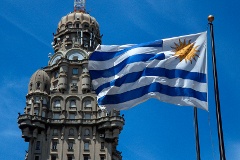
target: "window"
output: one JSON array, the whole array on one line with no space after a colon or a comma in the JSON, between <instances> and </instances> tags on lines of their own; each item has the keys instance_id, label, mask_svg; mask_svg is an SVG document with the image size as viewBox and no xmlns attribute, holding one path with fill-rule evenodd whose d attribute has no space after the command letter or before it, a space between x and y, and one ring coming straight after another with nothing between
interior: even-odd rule
<instances>
[{"instance_id":1,"label":"window","mask_svg":"<svg viewBox=\"0 0 240 160\"><path fill-rule=\"evenodd\" d=\"M60 102L60 100L55 100L54 105L54 107L58 108L61 107Z\"/></svg>"},{"instance_id":2,"label":"window","mask_svg":"<svg viewBox=\"0 0 240 160\"><path fill-rule=\"evenodd\" d=\"M73 59L74 60L78 60L78 56L73 56L72 60Z\"/></svg>"},{"instance_id":3,"label":"window","mask_svg":"<svg viewBox=\"0 0 240 160\"><path fill-rule=\"evenodd\" d=\"M53 135L58 135L58 130L57 129L53 129Z\"/></svg>"},{"instance_id":4,"label":"window","mask_svg":"<svg viewBox=\"0 0 240 160\"><path fill-rule=\"evenodd\" d=\"M30 114L30 109L31 108L27 109L27 114Z\"/></svg>"},{"instance_id":5,"label":"window","mask_svg":"<svg viewBox=\"0 0 240 160\"><path fill-rule=\"evenodd\" d=\"M37 82L36 85L36 89L40 89L40 82Z\"/></svg>"},{"instance_id":6,"label":"window","mask_svg":"<svg viewBox=\"0 0 240 160\"><path fill-rule=\"evenodd\" d=\"M91 114L87 113L84 114L84 119L91 119Z\"/></svg>"},{"instance_id":7,"label":"window","mask_svg":"<svg viewBox=\"0 0 240 160\"><path fill-rule=\"evenodd\" d=\"M100 160L104 160L104 156L102 156L101 155Z\"/></svg>"},{"instance_id":8,"label":"window","mask_svg":"<svg viewBox=\"0 0 240 160\"><path fill-rule=\"evenodd\" d=\"M40 150L40 141L37 141L36 144L36 150Z\"/></svg>"},{"instance_id":9,"label":"window","mask_svg":"<svg viewBox=\"0 0 240 160\"><path fill-rule=\"evenodd\" d=\"M74 130L75 129L71 128L69 130L69 135L74 135Z\"/></svg>"},{"instance_id":10,"label":"window","mask_svg":"<svg viewBox=\"0 0 240 160\"><path fill-rule=\"evenodd\" d=\"M39 156L35 156L35 160L39 160Z\"/></svg>"},{"instance_id":11,"label":"window","mask_svg":"<svg viewBox=\"0 0 240 160\"><path fill-rule=\"evenodd\" d=\"M51 158L51 160L56 160L57 157L54 155L52 155Z\"/></svg>"},{"instance_id":12,"label":"window","mask_svg":"<svg viewBox=\"0 0 240 160\"><path fill-rule=\"evenodd\" d=\"M73 150L73 142L69 142L68 145L68 150Z\"/></svg>"},{"instance_id":13,"label":"window","mask_svg":"<svg viewBox=\"0 0 240 160\"><path fill-rule=\"evenodd\" d=\"M89 24L84 24L84 28L88 28L89 26Z\"/></svg>"},{"instance_id":14,"label":"window","mask_svg":"<svg viewBox=\"0 0 240 160\"><path fill-rule=\"evenodd\" d=\"M46 83L44 86L44 91L47 91L48 85Z\"/></svg>"},{"instance_id":15,"label":"window","mask_svg":"<svg viewBox=\"0 0 240 160\"><path fill-rule=\"evenodd\" d=\"M68 160L73 160L73 157L72 156L68 156Z\"/></svg>"},{"instance_id":16,"label":"window","mask_svg":"<svg viewBox=\"0 0 240 160\"><path fill-rule=\"evenodd\" d=\"M56 89L57 87L57 83L54 82L53 84L53 88Z\"/></svg>"},{"instance_id":17,"label":"window","mask_svg":"<svg viewBox=\"0 0 240 160\"><path fill-rule=\"evenodd\" d=\"M47 99L45 98L43 98L43 104L46 105L47 103Z\"/></svg>"},{"instance_id":18,"label":"window","mask_svg":"<svg viewBox=\"0 0 240 160\"><path fill-rule=\"evenodd\" d=\"M84 150L89 150L89 142L85 142L84 145Z\"/></svg>"},{"instance_id":19,"label":"window","mask_svg":"<svg viewBox=\"0 0 240 160\"><path fill-rule=\"evenodd\" d=\"M79 81L76 80L72 80L72 84L73 86L77 86L77 82Z\"/></svg>"},{"instance_id":20,"label":"window","mask_svg":"<svg viewBox=\"0 0 240 160\"><path fill-rule=\"evenodd\" d=\"M68 23L67 26L68 28L72 28L72 23Z\"/></svg>"},{"instance_id":21,"label":"window","mask_svg":"<svg viewBox=\"0 0 240 160\"><path fill-rule=\"evenodd\" d=\"M46 116L46 112L44 111L42 111L42 117L45 117Z\"/></svg>"},{"instance_id":22,"label":"window","mask_svg":"<svg viewBox=\"0 0 240 160\"><path fill-rule=\"evenodd\" d=\"M75 118L75 114L69 114L69 118L70 120L74 120Z\"/></svg>"},{"instance_id":23,"label":"window","mask_svg":"<svg viewBox=\"0 0 240 160\"><path fill-rule=\"evenodd\" d=\"M89 136L90 134L90 133L89 129L85 129L85 136Z\"/></svg>"},{"instance_id":24,"label":"window","mask_svg":"<svg viewBox=\"0 0 240 160\"><path fill-rule=\"evenodd\" d=\"M52 144L52 150L57 150L57 141L53 141Z\"/></svg>"},{"instance_id":25,"label":"window","mask_svg":"<svg viewBox=\"0 0 240 160\"><path fill-rule=\"evenodd\" d=\"M71 100L70 103L70 107L76 107L76 100Z\"/></svg>"},{"instance_id":26,"label":"window","mask_svg":"<svg viewBox=\"0 0 240 160\"><path fill-rule=\"evenodd\" d=\"M30 85L30 92L32 89L32 82Z\"/></svg>"},{"instance_id":27,"label":"window","mask_svg":"<svg viewBox=\"0 0 240 160\"><path fill-rule=\"evenodd\" d=\"M55 79L58 78L59 74L59 72L57 71L55 72L54 73L54 77Z\"/></svg>"},{"instance_id":28,"label":"window","mask_svg":"<svg viewBox=\"0 0 240 160\"><path fill-rule=\"evenodd\" d=\"M104 142L101 142L101 150L104 150Z\"/></svg>"},{"instance_id":29,"label":"window","mask_svg":"<svg viewBox=\"0 0 240 160\"><path fill-rule=\"evenodd\" d=\"M102 110L98 111L98 118L101 118L102 116L102 112L100 111Z\"/></svg>"},{"instance_id":30,"label":"window","mask_svg":"<svg viewBox=\"0 0 240 160\"><path fill-rule=\"evenodd\" d=\"M77 91L78 89L77 85L78 86L77 84L79 82L76 80L72 80L71 85L71 90L73 91Z\"/></svg>"},{"instance_id":31,"label":"window","mask_svg":"<svg viewBox=\"0 0 240 160\"><path fill-rule=\"evenodd\" d=\"M53 119L60 119L60 113L53 113Z\"/></svg>"},{"instance_id":32,"label":"window","mask_svg":"<svg viewBox=\"0 0 240 160\"><path fill-rule=\"evenodd\" d=\"M84 103L84 107L92 107L91 100L85 100Z\"/></svg>"},{"instance_id":33,"label":"window","mask_svg":"<svg viewBox=\"0 0 240 160\"><path fill-rule=\"evenodd\" d=\"M38 115L39 111L38 109L34 109L34 114L37 115Z\"/></svg>"},{"instance_id":34,"label":"window","mask_svg":"<svg viewBox=\"0 0 240 160\"><path fill-rule=\"evenodd\" d=\"M84 160L89 160L88 157L89 156L84 156Z\"/></svg>"},{"instance_id":35,"label":"window","mask_svg":"<svg viewBox=\"0 0 240 160\"><path fill-rule=\"evenodd\" d=\"M88 68L84 67L83 69L83 73L87 73L88 72Z\"/></svg>"},{"instance_id":36,"label":"window","mask_svg":"<svg viewBox=\"0 0 240 160\"><path fill-rule=\"evenodd\" d=\"M78 75L78 68L73 68L72 73L74 75Z\"/></svg>"},{"instance_id":37,"label":"window","mask_svg":"<svg viewBox=\"0 0 240 160\"><path fill-rule=\"evenodd\" d=\"M32 100L30 98L28 101L28 104L32 104Z\"/></svg>"},{"instance_id":38,"label":"window","mask_svg":"<svg viewBox=\"0 0 240 160\"><path fill-rule=\"evenodd\" d=\"M35 102L38 103L40 102L39 97L35 97Z\"/></svg>"}]
</instances>

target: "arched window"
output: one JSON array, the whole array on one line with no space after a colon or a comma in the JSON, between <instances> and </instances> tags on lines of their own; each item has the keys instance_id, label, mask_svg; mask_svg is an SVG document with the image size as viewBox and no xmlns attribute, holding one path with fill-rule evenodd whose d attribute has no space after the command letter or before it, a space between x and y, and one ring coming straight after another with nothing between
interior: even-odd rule
<instances>
[{"instance_id":1,"label":"arched window","mask_svg":"<svg viewBox=\"0 0 240 160\"><path fill-rule=\"evenodd\" d=\"M84 107L92 107L92 102L91 104L92 101L88 99L89 100L85 100L84 103Z\"/></svg>"},{"instance_id":2,"label":"arched window","mask_svg":"<svg viewBox=\"0 0 240 160\"><path fill-rule=\"evenodd\" d=\"M48 85L46 83L44 86L44 91L47 91Z\"/></svg>"},{"instance_id":3,"label":"arched window","mask_svg":"<svg viewBox=\"0 0 240 160\"><path fill-rule=\"evenodd\" d=\"M30 114L31 109L29 107L27 110L27 114Z\"/></svg>"},{"instance_id":4,"label":"arched window","mask_svg":"<svg viewBox=\"0 0 240 160\"><path fill-rule=\"evenodd\" d=\"M39 97L37 97L39 96L35 97L35 103L39 103L40 101Z\"/></svg>"},{"instance_id":5,"label":"arched window","mask_svg":"<svg viewBox=\"0 0 240 160\"><path fill-rule=\"evenodd\" d=\"M70 107L73 107L71 108L76 107L76 100L71 100L70 103Z\"/></svg>"},{"instance_id":6,"label":"arched window","mask_svg":"<svg viewBox=\"0 0 240 160\"><path fill-rule=\"evenodd\" d=\"M46 116L46 112L44 111L42 111L42 117L45 117Z\"/></svg>"},{"instance_id":7,"label":"arched window","mask_svg":"<svg viewBox=\"0 0 240 160\"><path fill-rule=\"evenodd\" d=\"M31 92L32 88L32 83L30 83L30 89L29 89Z\"/></svg>"},{"instance_id":8,"label":"arched window","mask_svg":"<svg viewBox=\"0 0 240 160\"><path fill-rule=\"evenodd\" d=\"M28 104L32 104L32 100L30 98L28 101Z\"/></svg>"},{"instance_id":9,"label":"arched window","mask_svg":"<svg viewBox=\"0 0 240 160\"><path fill-rule=\"evenodd\" d=\"M43 98L43 104L46 105L47 103L47 99L45 98Z\"/></svg>"},{"instance_id":10,"label":"arched window","mask_svg":"<svg viewBox=\"0 0 240 160\"><path fill-rule=\"evenodd\" d=\"M54 73L54 77L55 79L58 78L59 74L59 71L55 71Z\"/></svg>"},{"instance_id":11,"label":"arched window","mask_svg":"<svg viewBox=\"0 0 240 160\"><path fill-rule=\"evenodd\" d=\"M68 23L66 26L66 28L72 28L73 24L72 26L72 23Z\"/></svg>"},{"instance_id":12,"label":"arched window","mask_svg":"<svg viewBox=\"0 0 240 160\"><path fill-rule=\"evenodd\" d=\"M58 129L53 129L53 135L58 135Z\"/></svg>"},{"instance_id":13,"label":"arched window","mask_svg":"<svg viewBox=\"0 0 240 160\"><path fill-rule=\"evenodd\" d=\"M61 107L60 100L55 100L54 103L54 107L58 108Z\"/></svg>"},{"instance_id":14,"label":"arched window","mask_svg":"<svg viewBox=\"0 0 240 160\"><path fill-rule=\"evenodd\" d=\"M69 135L74 135L74 130L75 129L71 128L69 130Z\"/></svg>"},{"instance_id":15,"label":"arched window","mask_svg":"<svg viewBox=\"0 0 240 160\"><path fill-rule=\"evenodd\" d=\"M42 83L38 82L36 84L36 89L40 89L40 84Z\"/></svg>"},{"instance_id":16,"label":"arched window","mask_svg":"<svg viewBox=\"0 0 240 160\"><path fill-rule=\"evenodd\" d=\"M39 110L38 109L34 109L34 114L38 116Z\"/></svg>"},{"instance_id":17,"label":"arched window","mask_svg":"<svg viewBox=\"0 0 240 160\"><path fill-rule=\"evenodd\" d=\"M83 135L88 136L90 135L90 130L89 129L85 129L85 134Z\"/></svg>"},{"instance_id":18,"label":"arched window","mask_svg":"<svg viewBox=\"0 0 240 160\"><path fill-rule=\"evenodd\" d=\"M102 116L102 111L100 109L98 112L98 118L101 118Z\"/></svg>"}]
</instances>

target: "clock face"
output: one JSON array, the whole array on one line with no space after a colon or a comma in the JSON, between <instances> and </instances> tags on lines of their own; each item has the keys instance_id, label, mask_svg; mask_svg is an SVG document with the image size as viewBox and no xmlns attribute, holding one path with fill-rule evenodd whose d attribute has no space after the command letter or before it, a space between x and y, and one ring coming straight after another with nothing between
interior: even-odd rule
<instances>
[{"instance_id":1,"label":"clock face","mask_svg":"<svg viewBox=\"0 0 240 160\"><path fill-rule=\"evenodd\" d=\"M83 55L80 53L77 52L70 54L68 57L69 60L80 60L84 59Z\"/></svg>"},{"instance_id":2,"label":"clock face","mask_svg":"<svg viewBox=\"0 0 240 160\"><path fill-rule=\"evenodd\" d=\"M51 63L51 65L53 65L57 63L57 61L61 59L61 55L56 55L58 56L55 56Z\"/></svg>"}]
</instances>

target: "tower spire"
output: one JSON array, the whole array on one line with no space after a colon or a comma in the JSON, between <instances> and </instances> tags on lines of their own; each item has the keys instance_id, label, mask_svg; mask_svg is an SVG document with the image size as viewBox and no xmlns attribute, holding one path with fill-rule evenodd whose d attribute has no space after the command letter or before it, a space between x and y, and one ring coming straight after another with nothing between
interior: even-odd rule
<instances>
[{"instance_id":1,"label":"tower spire","mask_svg":"<svg viewBox=\"0 0 240 160\"><path fill-rule=\"evenodd\" d=\"M74 12L85 12L86 2L86 0L74 0Z\"/></svg>"}]
</instances>

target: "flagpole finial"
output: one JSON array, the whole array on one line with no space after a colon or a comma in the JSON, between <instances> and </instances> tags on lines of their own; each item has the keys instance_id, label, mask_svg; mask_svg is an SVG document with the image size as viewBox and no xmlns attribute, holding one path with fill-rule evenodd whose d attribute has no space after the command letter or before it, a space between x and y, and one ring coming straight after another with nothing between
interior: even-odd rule
<instances>
[{"instance_id":1,"label":"flagpole finial","mask_svg":"<svg viewBox=\"0 0 240 160\"><path fill-rule=\"evenodd\" d=\"M214 20L214 16L213 15L209 15L208 18L209 23L212 23Z\"/></svg>"}]
</instances>

